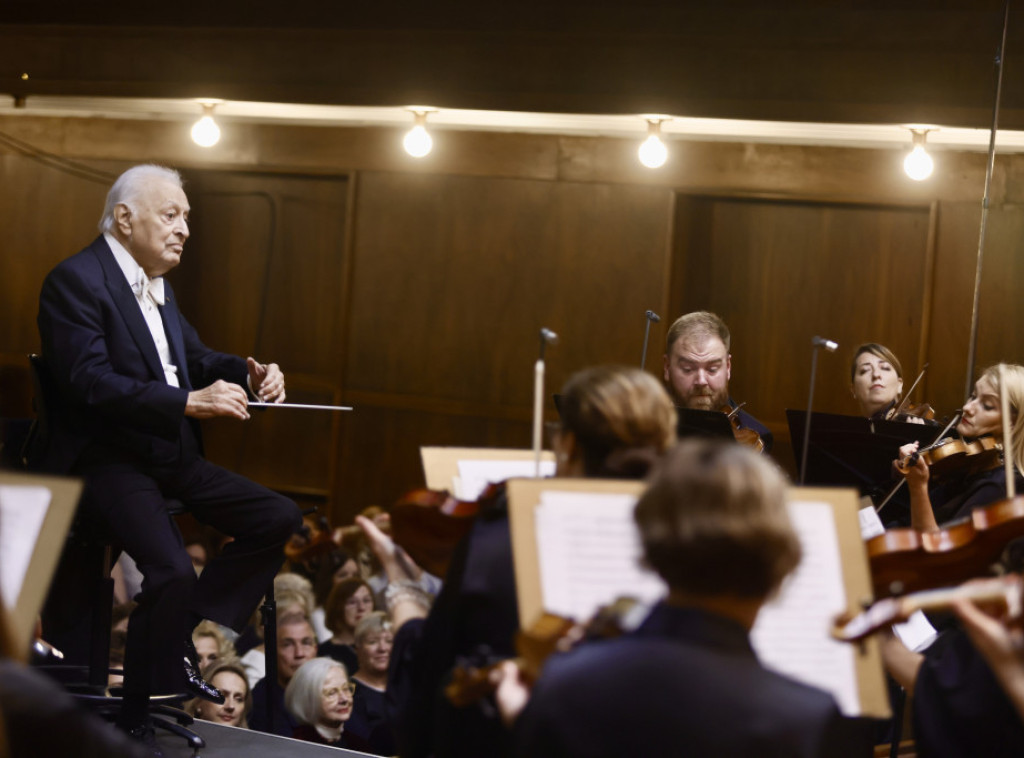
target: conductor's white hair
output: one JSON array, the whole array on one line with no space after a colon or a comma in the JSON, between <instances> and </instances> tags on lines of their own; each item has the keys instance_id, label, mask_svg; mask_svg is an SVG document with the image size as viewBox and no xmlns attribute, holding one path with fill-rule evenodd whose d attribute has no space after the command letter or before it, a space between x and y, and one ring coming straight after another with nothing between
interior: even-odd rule
<instances>
[{"instance_id":1,"label":"conductor's white hair","mask_svg":"<svg viewBox=\"0 0 1024 758\"><path fill-rule=\"evenodd\" d=\"M115 209L120 204L126 205L134 215L137 211L137 201L147 183L155 179L172 182L178 187L182 187L181 175L175 170L154 164L143 164L132 167L120 175L108 192L103 213L99 223L99 230L104 233L112 233L115 225Z\"/></svg>"}]
</instances>

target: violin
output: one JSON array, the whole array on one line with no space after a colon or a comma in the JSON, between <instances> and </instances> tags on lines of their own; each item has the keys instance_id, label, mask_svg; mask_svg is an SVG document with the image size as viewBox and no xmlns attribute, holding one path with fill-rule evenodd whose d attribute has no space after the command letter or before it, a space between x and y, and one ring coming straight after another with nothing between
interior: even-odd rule
<instances>
[{"instance_id":1,"label":"violin","mask_svg":"<svg viewBox=\"0 0 1024 758\"><path fill-rule=\"evenodd\" d=\"M726 405L720 408L721 412L725 413L731 424L733 431L734 439L741 444L752 448L755 452L762 453L765 448L765 444L756 431L741 427L738 413L745 403L742 403L734 408L729 405Z\"/></svg>"},{"instance_id":2,"label":"violin","mask_svg":"<svg viewBox=\"0 0 1024 758\"><path fill-rule=\"evenodd\" d=\"M901 403L888 411L885 416L886 420L897 421L908 421L915 418L917 423L922 423L926 421L935 421L935 411L927 402L915 404L909 402L909 398L927 370L929 364L925 364Z\"/></svg>"},{"instance_id":3,"label":"violin","mask_svg":"<svg viewBox=\"0 0 1024 758\"><path fill-rule=\"evenodd\" d=\"M986 436L970 441L954 438L943 438L905 458L896 462L896 469L906 477L919 458L923 457L928 465L932 476L940 478L956 473L968 476L993 469L1002 464L1002 445L992 437Z\"/></svg>"},{"instance_id":4,"label":"violin","mask_svg":"<svg viewBox=\"0 0 1024 758\"><path fill-rule=\"evenodd\" d=\"M488 485L477 501L470 502L456 499L449 492L442 490L419 489L411 491L400 497L390 510L392 536L396 544L401 546L417 564L430 573L440 577L446 576L449 563L455 548L470 530L477 515L481 510L494 504L504 491L504 483Z\"/></svg>"},{"instance_id":5,"label":"violin","mask_svg":"<svg viewBox=\"0 0 1024 758\"><path fill-rule=\"evenodd\" d=\"M519 631L516 636L517 658L513 659L525 680L530 683L536 682L548 657L556 652L566 652L584 640L610 639L621 635L637 627L646 615L647 607L634 598L621 597L610 604L599 608L591 620L584 625L554 614L545 613L528 629ZM454 668L450 682L445 688L445 696L455 707L466 707L493 693L497 686L490 675L506 661L502 659L476 666L461 664Z\"/></svg>"},{"instance_id":6,"label":"violin","mask_svg":"<svg viewBox=\"0 0 1024 758\"><path fill-rule=\"evenodd\" d=\"M1024 611L1024 581L1020 575L1009 574L1001 577L973 582L957 587L948 587L918 592L901 597L886 598L875 603L862 613L852 617L845 614L837 617L831 635L836 639L847 642L858 641L892 624L906 621L915 611L940 611L949 610L951 603L958 599L969 599L992 615L1005 615L1018 620Z\"/></svg>"},{"instance_id":7,"label":"violin","mask_svg":"<svg viewBox=\"0 0 1024 758\"><path fill-rule=\"evenodd\" d=\"M919 532L911 528L891 529L865 542L876 597L880 598L944 586L987 574L1009 542L1024 535L1024 497L1014 497L972 511L969 517L932 532Z\"/></svg>"}]
</instances>

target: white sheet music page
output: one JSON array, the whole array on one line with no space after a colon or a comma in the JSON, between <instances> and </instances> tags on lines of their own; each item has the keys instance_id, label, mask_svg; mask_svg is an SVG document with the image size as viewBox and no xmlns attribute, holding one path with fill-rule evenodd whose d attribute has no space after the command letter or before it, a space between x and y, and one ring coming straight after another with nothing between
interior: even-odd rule
<instances>
[{"instance_id":1,"label":"white sheet music page","mask_svg":"<svg viewBox=\"0 0 1024 758\"><path fill-rule=\"evenodd\" d=\"M853 646L833 639L829 634L834 616L847 608L834 513L828 503L797 501L788 503L790 515L803 549L803 558L798 568L786 581L779 596L762 608L751 636L754 649L765 666L832 693L844 714L855 715L859 713L859 699Z\"/></svg>"},{"instance_id":2,"label":"white sheet music page","mask_svg":"<svg viewBox=\"0 0 1024 758\"><path fill-rule=\"evenodd\" d=\"M16 605L52 496L48 487L35 486L0 485L0 588L6 608L11 611Z\"/></svg>"},{"instance_id":3,"label":"white sheet music page","mask_svg":"<svg viewBox=\"0 0 1024 758\"><path fill-rule=\"evenodd\" d=\"M548 490L543 492L535 513L538 554L543 602L546 611L581 621L587 621L600 606L611 602L621 596L631 596L646 602L654 602L665 594L666 588L659 576L640 566L641 546L632 516L636 501L636 495Z\"/></svg>"},{"instance_id":4,"label":"white sheet music page","mask_svg":"<svg viewBox=\"0 0 1024 758\"><path fill-rule=\"evenodd\" d=\"M489 483L497 483L513 477L532 478L535 473L535 460L459 460L457 464L459 476L453 483L453 493L459 500L474 501L480 496ZM552 477L555 472L555 462L542 460L540 464L541 477Z\"/></svg>"}]
</instances>

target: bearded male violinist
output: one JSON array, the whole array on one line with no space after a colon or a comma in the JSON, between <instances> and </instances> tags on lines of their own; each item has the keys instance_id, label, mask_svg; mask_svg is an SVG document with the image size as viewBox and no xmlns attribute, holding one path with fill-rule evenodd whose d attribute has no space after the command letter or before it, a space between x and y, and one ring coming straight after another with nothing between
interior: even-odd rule
<instances>
[{"instance_id":1,"label":"bearded male violinist","mask_svg":"<svg viewBox=\"0 0 1024 758\"><path fill-rule=\"evenodd\" d=\"M156 165L141 165L124 172L110 189L100 224L101 235L84 250L60 263L46 278L41 292L38 322L54 408L50 441L41 466L49 471L79 475L86 480L82 511L109 531L115 543L134 559L144 578L129 624L125 661L124 702L117 725L158 752L147 713L149 694L188 691L197 696L223 703L221 694L201 678L190 630L204 617L240 631L283 561L283 546L302 521L293 501L203 459L197 419L219 417L248 420L248 391L261 400L279 403L285 399L284 378L278 366L209 350L178 310L172 289L161 277L179 263L188 234L189 205L177 172ZM197 579L179 532L166 507L167 498L179 499L197 519L234 538Z\"/></svg>"},{"instance_id":2,"label":"bearded male violinist","mask_svg":"<svg viewBox=\"0 0 1024 758\"><path fill-rule=\"evenodd\" d=\"M664 381L677 406L684 408L707 411L718 411L726 407L737 408L729 395L728 384L731 375L730 332L723 320L715 314L707 311L696 311L681 316L669 327L664 358ZM742 410L735 412L740 428L755 431L764 443L764 454L771 453L773 434L754 417Z\"/></svg>"}]
</instances>

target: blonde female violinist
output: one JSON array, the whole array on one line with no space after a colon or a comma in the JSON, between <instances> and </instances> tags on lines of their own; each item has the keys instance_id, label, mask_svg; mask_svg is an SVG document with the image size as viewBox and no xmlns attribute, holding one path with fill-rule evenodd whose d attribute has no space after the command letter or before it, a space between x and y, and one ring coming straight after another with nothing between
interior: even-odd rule
<instances>
[{"instance_id":1,"label":"blonde female violinist","mask_svg":"<svg viewBox=\"0 0 1024 758\"><path fill-rule=\"evenodd\" d=\"M918 442L900 447L900 463L905 468L911 503L912 527L919 531L936 531L942 523L969 515L972 510L1006 498L1006 474L1000 456L1011 456L1018 492L1024 484L1024 414L1019 413L1024 404L1024 367L1017 365L1002 365L1008 402L1010 438L1008 445L1003 439L1003 421L1000 396L1000 366L987 368L976 381L973 393L962 408L962 416L956 428L963 441L976 447L976 451L968 451L962 458L964 464L952 472L946 481L935 483L926 455L914 456L918 449ZM988 455L982 451L992 442L1001 450L1001 454ZM972 465L971 456L977 456L981 465Z\"/></svg>"}]
</instances>

